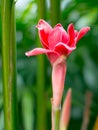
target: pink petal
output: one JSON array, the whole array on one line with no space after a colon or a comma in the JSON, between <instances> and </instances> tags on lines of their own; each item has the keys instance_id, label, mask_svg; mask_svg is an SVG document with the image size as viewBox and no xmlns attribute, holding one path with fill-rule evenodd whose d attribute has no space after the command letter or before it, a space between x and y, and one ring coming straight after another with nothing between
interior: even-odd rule
<instances>
[{"instance_id":1,"label":"pink petal","mask_svg":"<svg viewBox=\"0 0 98 130\"><path fill-rule=\"evenodd\" d=\"M69 35L67 33L63 28L62 31L62 42L68 44L68 43L70 39L69 40Z\"/></svg>"},{"instance_id":2,"label":"pink petal","mask_svg":"<svg viewBox=\"0 0 98 130\"><path fill-rule=\"evenodd\" d=\"M59 53L59 55L63 55L68 56L72 51L76 49L76 47L71 47L61 42L59 43L55 46L54 52L55 51Z\"/></svg>"},{"instance_id":3,"label":"pink petal","mask_svg":"<svg viewBox=\"0 0 98 130\"><path fill-rule=\"evenodd\" d=\"M57 52L53 51L54 52L49 52L47 55L51 64L52 64L58 59L59 55Z\"/></svg>"},{"instance_id":4,"label":"pink petal","mask_svg":"<svg viewBox=\"0 0 98 130\"><path fill-rule=\"evenodd\" d=\"M52 50L49 50L41 48L36 48L32 50L25 53L26 56L32 56L42 54L46 54L47 55L50 62L52 64L56 61L59 56L60 55L56 52Z\"/></svg>"},{"instance_id":5,"label":"pink petal","mask_svg":"<svg viewBox=\"0 0 98 130\"><path fill-rule=\"evenodd\" d=\"M48 23L41 19L40 21L39 19L38 25L36 27L38 28L39 32L39 36L41 41L44 48L48 49L48 38L49 34L52 30L52 28Z\"/></svg>"},{"instance_id":6,"label":"pink petal","mask_svg":"<svg viewBox=\"0 0 98 130\"><path fill-rule=\"evenodd\" d=\"M76 39L76 43L87 33L90 29L90 27L85 27L81 29L78 34Z\"/></svg>"},{"instance_id":7,"label":"pink petal","mask_svg":"<svg viewBox=\"0 0 98 130\"><path fill-rule=\"evenodd\" d=\"M26 56L32 56L41 54L45 54L50 52L54 52L53 51L41 48L36 48L32 50L25 53Z\"/></svg>"},{"instance_id":8,"label":"pink petal","mask_svg":"<svg viewBox=\"0 0 98 130\"><path fill-rule=\"evenodd\" d=\"M59 26L55 28L51 31L51 32L49 36L48 43L49 41L49 47L52 51L53 50L56 44L62 40L62 32Z\"/></svg>"},{"instance_id":9,"label":"pink petal","mask_svg":"<svg viewBox=\"0 0 98 130\"><path fill-rule=\"evenodd\" d=\"M76 30L73 32L75 33L75 37L77 37L78 33L78 31Z\"/></svg>"},{"instance_id":10,"label":"pink petal","mask_svg":"<svg viewBox=\"0 0 98 130\"><path fill-rule=\"evenodd\" d=\"M71 23L68 27L68 32L70 40L69 42L69 46L72 46L74 42L75 34L74 29L74 25Z\"/></svg>"},{"instance_id":11,"label":"pink petal","mask_svg":"<svg viewBox=\"0 0 98 130\"><path fill-rule=\"evenodd\" d=\"M54 28L61 27L63 26L59 23L55 25Z\"/></svg>"},{"instance_id":12,"label":"pink petal","mask_svg":"<svg viewBox=\"0 0 98 130\"><path fill-rule=\"evenodd\" d=\"M61 42L66 43L68 43L69 39L69 36L66 31L60 23L58 24L53 28L55 28L60 27L62 34L62 38Z\"/></svg>"}]
</instances>

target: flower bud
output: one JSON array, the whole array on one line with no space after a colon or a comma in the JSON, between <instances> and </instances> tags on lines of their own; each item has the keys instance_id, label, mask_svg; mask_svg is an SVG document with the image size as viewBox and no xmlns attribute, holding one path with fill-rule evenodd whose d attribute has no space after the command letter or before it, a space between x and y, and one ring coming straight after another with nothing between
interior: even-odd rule
<instances>
[{"instance_id":1,"label":"flower bud","mask_svg":"<svg viewBox=\"0 0 98 130\"><path fill-rule=\"evenodd\" d=\"M60 130L66 130L69 122L70 117L71 103L71 89L68 90L65 100L64 99L64 103L62 109L60 123Z\"/></svg>"}]
</instances>

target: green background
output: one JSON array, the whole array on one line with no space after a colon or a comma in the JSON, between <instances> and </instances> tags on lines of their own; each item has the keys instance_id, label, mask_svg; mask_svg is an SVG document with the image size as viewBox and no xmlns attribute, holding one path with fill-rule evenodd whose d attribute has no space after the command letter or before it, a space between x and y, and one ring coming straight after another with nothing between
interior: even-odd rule
<instances>
[{"instance_id":1,"label":"green background","mask_svg":"<svg viewBox=\"0 0 98 130\"><path fill-rule=\"evenodd\" d=\"M84 119L84 112L90 114L85 117L88 119L87 130L92 130L96 117L98 113L98 1L96 0L90 1L92 0L57 0L56 3L52 3L52 8L55 10L51 10L51 4L49 0L46 0L45 6L40 2L36 0L18 0L16 3L16 31L17 53L17 79L18 101L19 125L19 130L51 130L51 109L50 98L52 97L51 84L51 66L46 56L42 55L43 56L37 56L29 58L25 56L25 52L41 45L38 39L38 34L37 30L35 26L36 26L40 17L42 17L51 25L54 25L53 20L55 16L56 16L56 20L61 23L67 31L67 26L71 23L75 24L75 29L79 30L81 28L85 26L90 26L91 28L90 32L78 42L76 50L68 57L67 62L67 70L63 100L66 95L68 88L72 88L72 104L70 121L68 130L82 130L82 127ZM2 54L1 45L2 47L1 20L0 16L0 130L4 129L3 97L2 76L2 59L1 61ZM44 124L43 129L39 128L39 123L42 123L38 120L44 120ZM59 1L61 9L57 9L56 15L54 13L58 3ZM43 16L41 16L39 9L42 7L43 11ZM1 0L0 2L0 9L1 7ZM60 13L60 18L58 13L58 12ZM89 104L90 101L90 106Z\"/></svg>"}]
</instances>

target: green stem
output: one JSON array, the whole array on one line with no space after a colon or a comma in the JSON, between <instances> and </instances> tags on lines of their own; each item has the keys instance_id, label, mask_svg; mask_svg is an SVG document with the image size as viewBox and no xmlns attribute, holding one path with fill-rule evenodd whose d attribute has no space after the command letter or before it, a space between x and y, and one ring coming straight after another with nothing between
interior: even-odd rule
<instances>
[{"instance_id":1,"label":"green stem","mask_svg":"<svg viewBox=\"0 0 98 130\"><path fill-rule=\"evenodd\" d=\"M66 129L68 128L64 127L59 130L68 130Z\"/></svg>"},{"instance_id":2,"label":"green stem","mask_svg":"<svg viewBox=\"0 0 98 130\"><path fill-rule=\"evenodd\" d=\"M38 60L37 75L37 130L46 130L46 104L45 89L45 62L44 55L40 55L37 60ZM45 19L46 15L46 7L45 0L37 0L38 4L38 21L40 18ZM42 45L41 44L39 40L37 40L37 41L38 46ZM37 39L39 39L38 36Z\"/></svg>"},{"instance_id":3,"label":"green stem","mask_svg":"<svg viewBox=\"0 0 98 130\"><path fill-rule=\"evenodd\" d=\"M51 19L52 25L53 26L59 22L60 22L60 0L50 0L51 4L51 13L50 11L51 15Z\"/></svg>"},{"instance_id":4,"label":"green stem","mask_svg":"<svg viewBox=\"0 0 98 130\"><path fill-rule=\"evenodd\" d=\"M60 109L58 108L59 109L55 109L54 112L54 130L59 130L60 118Z\"/></svg>"},{"instance_id":5,"label":"green stem","mask_svg":"<svg viewBox=\"0 0 98 130\"><path fill-rule=\"evenodd\" d=\"M42 19L46 19L46 0L37 0L38 4L38 20L42 18Z\"/></svg>"},{"instance_id":6,"label":"green stem","mask_svg":"<svg viewBox=\"0 0 98 130\"><path fill-rule=\"evenodd\" d=\"M14 12L15 4L13 0L2 0L2 58L3 76L3 90L4 104L4 108L5 126L5 130L18 130L18 124L17 107L17 101L16 84L16 50L15 27L15 17Z\"/></svg>"}]
</instances>

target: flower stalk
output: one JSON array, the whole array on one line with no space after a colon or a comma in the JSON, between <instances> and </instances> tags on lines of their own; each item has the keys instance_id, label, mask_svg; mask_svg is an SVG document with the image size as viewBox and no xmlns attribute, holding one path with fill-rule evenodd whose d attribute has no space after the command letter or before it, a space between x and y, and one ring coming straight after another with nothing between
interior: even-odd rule
<instances>
[{"instance_id":1,"label":"flower stalk","mask_svg":"<svg viewBox=\"0 0 98 130\"><path fill-rule=\"evenodd\" d=\"M15 10L15 4L14 0L2 0L2 33L2 59L3 77L3 88L4 106L4 114L5 130L18 130L18 124L17 107L17 99L16 82L16 39L15 34L16 30L15 21L15 14L14 8Z\"/></svg>"},{"instance_id":2,"label":"flower stalk","mask_svg":"<svg viewBox=\"0 0 98 130\"><path fill-rule=\"evenodd\" d=\"M59 130L60 115L61 109L59 108L57 109L55 109L54 112L54 130Z\"/></svg>"},{"instance_id":3,"label":"flower stalk","mask_svg":"<svg viewBox=\"0 0 98 130\"><path fill-rule=\"evenodd\" d=\"M52 110L51 111L52 125L52 130L59 130L60 118L61 110L61 106L56 108L54 105L53 100L52 98L51 100L51 104Z\"/></svg>"},{"instance_id":4,"label":"flower stalk","mask_svg":"<svg viewBox=\"0 0 98 130\"><path fill-rule=\"evenodd\" d=\"M59 130L60 115L61 111L61 102L64 88L64 84L66 72L66 63L65 58L66 57L62 56L60 57L53 63L52 70L52 83L53 97L51 101L52 109L52 130Z\"/></svg>"},{"instance_id":5,"label":"flower stalk","mask_svg":"<svg viewBox=\"0 0 98 130\"><path fill-rule=\"evenodd\" d=\"M59 57L53 64L52 69L52 83L53 97L53 104L52 104L56 110L57 109L60 107L63 93L64 87L65 78L66 74L66 63L65 58L67 57L64 56Z\"/></svg>"}]
</instances>

